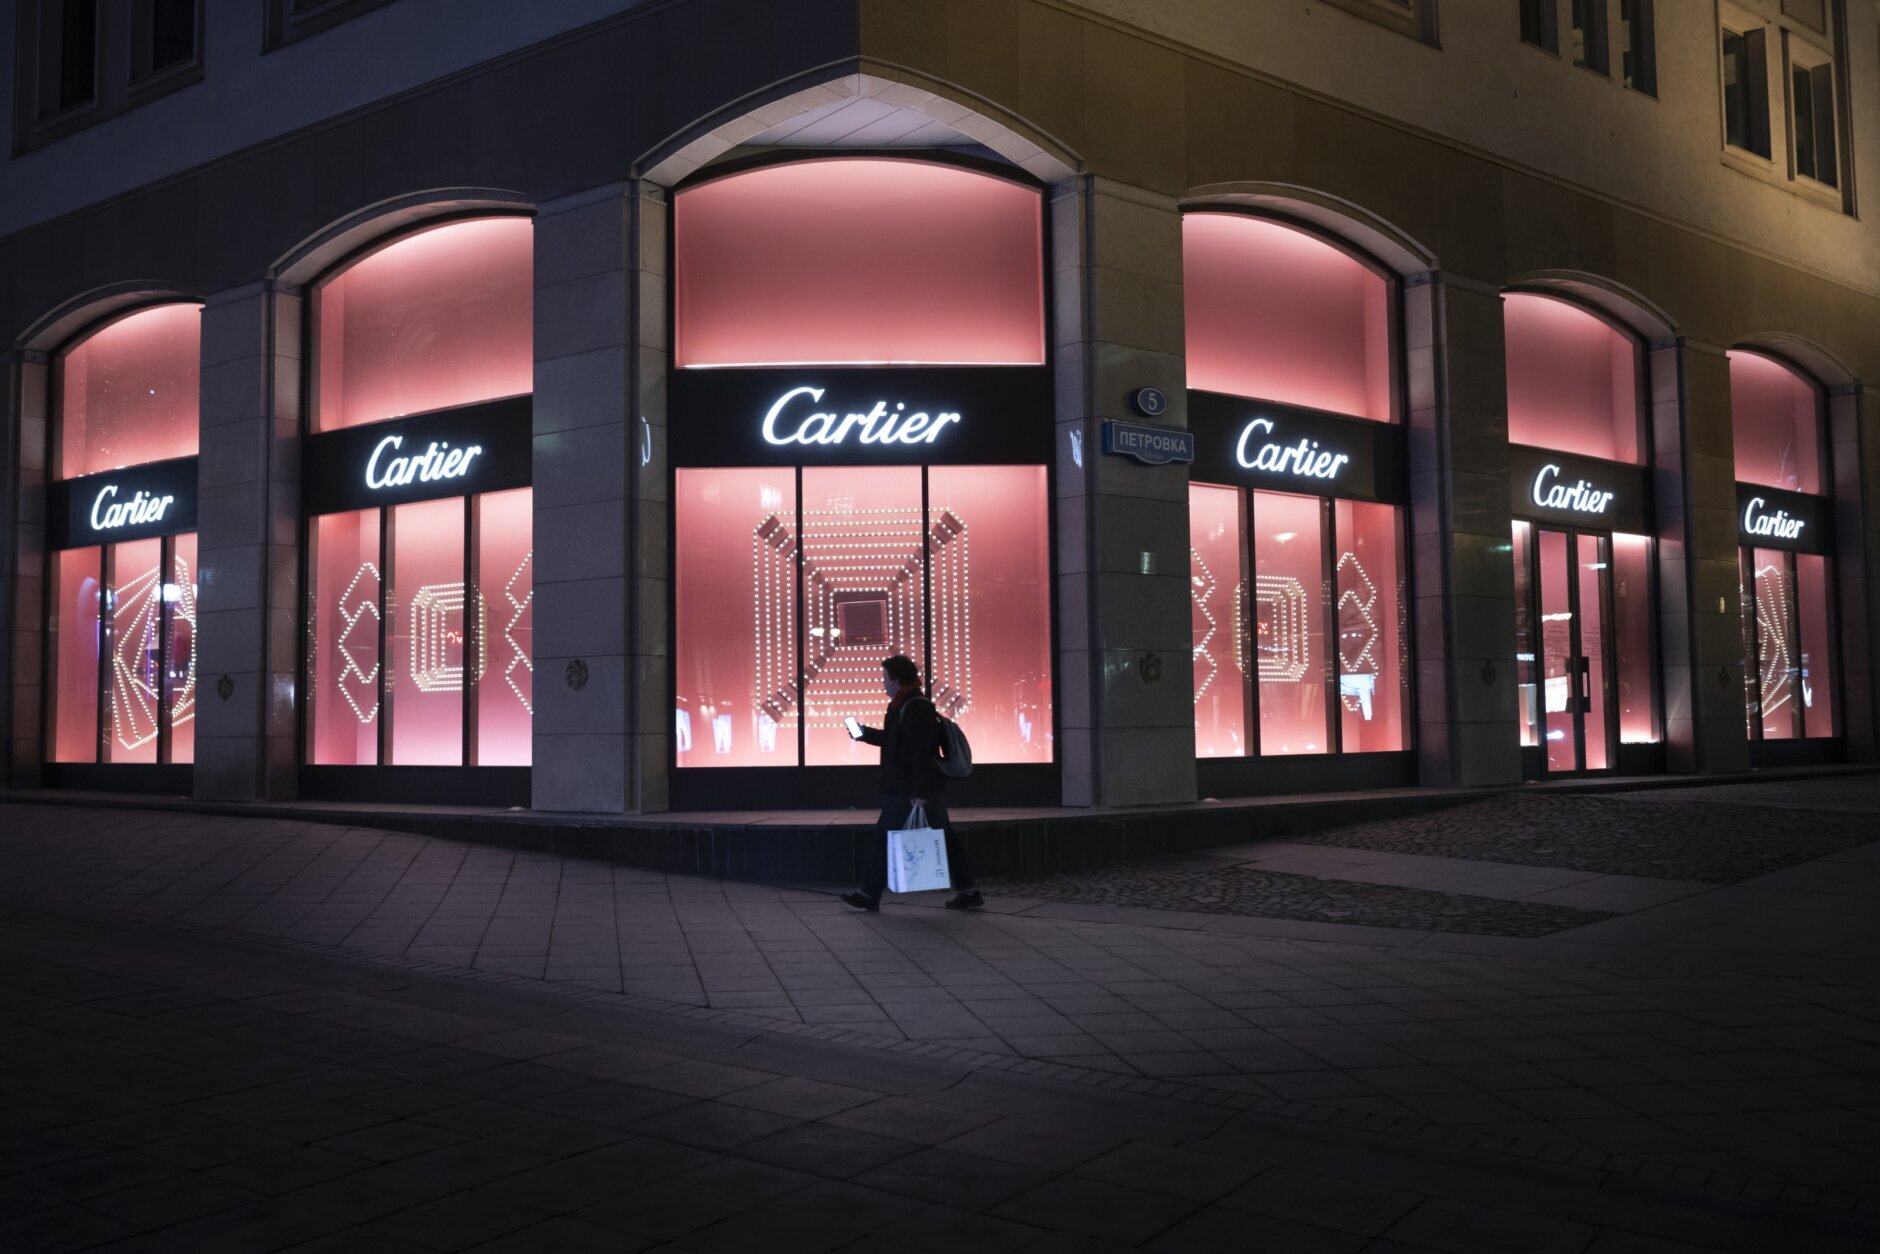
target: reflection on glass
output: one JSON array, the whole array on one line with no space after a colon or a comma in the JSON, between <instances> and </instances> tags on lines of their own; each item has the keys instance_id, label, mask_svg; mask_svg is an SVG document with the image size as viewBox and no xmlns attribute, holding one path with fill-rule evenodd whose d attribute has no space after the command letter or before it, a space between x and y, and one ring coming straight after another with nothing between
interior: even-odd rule
<instances>
[{"instance_id":1,"label":"reflection on glass","mask_svg":"<svg viewBox=\"0 0 1880 1254\"><path fill-rule=\"evenodd\" d=\"M170 304L136 312L109 324L56 358L54 387L59 403L56 477L71 478L166 459L197 454L201 308L194 304Z\"/></svg>"},{"instance_id":2,"label":"reflection on glass","mask_svg":"<svg viewBox=\"0 0 1880 1254\"><path fill-rule=\"evenodd\" d=\"M1195 484L1189 485L1191 610L1197 757L1242 757L1250 752L1246 731L1250 652L1243 623L1246 583L1244 576L1245 534L1241 489Z\"/></svg>"},{"instance_id":3,"label":"reflection on glass","mask_svg":"<svg viewBox=\"0 0 1880 1254\"><path fill-rule=\"evenodd\" d=\"M474 766L530 766L532 759L533 596L532 491L526 488L474 497L477 600L483 635L478 646Z\"/></svg>"},{"instance_id":4,"label":"reflection on glass","mask_svg":"<svg viewBox=\"0 0 1880 1254\"><path fill-rule=\"evenodd\" d=\"M793 468L680 470L675 483L675 758L680 767L796 765L798 760L797 506Z\"/></svg>"},{"instance_id":5,"label":"reflection on glass","mask_svg":"<svg viewBox=\"0 0 1880 1254\"><path fill-rule=\"evenodd\" d=\"M1760 668L1756 624L1754 568L1754 551L1742 547L1739 551L1739 618L1743 643L1744 671L1744 693L1746 730L1750 739L1756 739L1760 720Z\"/></svg>"},{"instance_id":6,"label":"reflection on glass","mask_svg":"<svg viewBox=\"0 0 1880 1254\"><path fill-rule=\"evenodd\" d=\"M194 533L174 537L169 578L162 590L168 625L169 638L165 664L163 705L169 717L169 762L182 764L193 763L197 683L196 629L197 621L197 537Z\"/></svg>"},{"instance_id":7,"label":"reflection on glass","mask_svg":"<svg viewBox=\"0 0 1880 1254\"><path fill-rule=\"evenodd\" d=\"M105 599L107 652L106 727L103 761L118 763L155 763L158 759L159 713L161 709L162 593L161 540L155 538L110 546L107 576L109 581Z\"/></svg>"},{"instance_id":8,"label":"reflection on glass","mask_svg":"<svg viewBox=\"0 0 1880 1254\"><path fill-rule=\"evenodd\" d=\"M1580 766L1575 724L1577 673L1578 667L1573 645L1573 617L1571 601L1572 564L1566 534L1542 528L1539 532L1539 566L1545 747L1548 771L1573 771Z\"/></svg>"},{"instance_id":9,"label":"reflection on glass","mask_svg":"<svg viewBox=\"0 0 1880 1254\"><path fill-rule=\"evenodd\" d=\"M1516 661L1520 744L1525 747L1539 746L1540 691L1537 678L1536 641L1531 615L1531 563L1533 527L1530 523L1518 520L1513 523L1512 538Z\"/></svg>"},{"instance_id":10,"label":"reflection on glass","mask_svg":"<svg viewBox=\"0 0 1880 1254\"><path fill-rule=\"evenodd\" d=\"M1797 641L1795 588L1790 556L1778 550L1756 549L1751 552L1752 586L1756 617L1757 669L1760 692L1761 736L1765 739L1788 739L1802 736L1802 699Z\"/></svg>"},{"instance_id":11,"label":"reflection on glass","mask_svg":"<svg viewBox=\"0 0 1880 1254\"><path fill-rule=\"evenodd\" d=\"M971 744L976 763L1049 762L1053 757L1048 498L1043 466L933 467L928 473L931 638L929 643L932 694L940 712L958 722Z\"/></svg>"},{"instance_id":12,"label":"reflection on glass","mask_svg":"<svg viewBox=\"0 0 1880 1254\"><path fill-rule=\"evenodd\" d=\"M1648 536L1616 534L1612 538L1612 616L1616 662L1619 737L1622 744L1654 744L1660 739L1653 662L1651 555L1653 546Z\"/></svg>"},{"instance_id":13,"label":"reflection on glass","mask_svg":"<svg viewBox=\"0 0 1880 1254\"><path fill-rule=\"evenodd\" d=\"M317 517L311 529L310 581L308 614L309 762L320 765L370 765L378 763L381 614L381 510L371 510Z\"/></svg>"},{"instance_id":14,"label":"reflection on glass","mask_svg":"<svg viewBox=\"0 0 1880 1254\"><path fill-rule=\"evenodd\" d=\"M421 231L376 250L322 283L314 292L311 315L315 330L312 400L313 430L327 430L531 392L533 384L533 225L524 217L466 220Z\"/></svg>"},{"instance_id":15,"label":"reflection on glass","mask_svg":"<svg viewBox=\"0 0 1880 1254\"><path fill-rule=\"evenodd\" d=\"M391 513L387 605L388 678L389 762L395 765L461 765L463 760L463 697L467 670L475 664L470 637L484 635L482 622L473 622L468 611L465 577L464 499L452 498L393 507Z\"/></svg>"},{"instance_id":16,"label":"reflection on glass","mask_svg":"<svg viewBox=\"0 0 1880 1254\"><path fill-rule=\"evenodd\" d=\"M1324 503L1317 498L1256 491L1253 495L1253 542L1255 570L1250 611L1259 688L1261 756L1315 754L1331 751L1327 690L1333 668L1326 613L1328 594L1324 565Z\"/></svg>"},{"instance_id":17,"label":"reflection on glass","mask_svg":"<svg viewBox=\"0 0 1880 1254\"><path fill-rule=\"evenodd\" d=\"M1336 636L1342 753L1393 751L1405 748L1404 726L1408 692L1401 528L1398 509L1388 505L1340 500L1335 503L1335 534L1339 551L1334 563Z\"/></svg>"},{"instance_id":18,"label":"reflection on glass","mask_svg":"<svg viewBox=\"0 0 1880 1254\"><path fill-rule=\"evenodd\" d=\"M49 703L48 743L51 762L87 763L96 762L99 750L99 701L102 552L98 547L60 551L54 555L48 614L49 649L53 664L53 698Z\"/></svg>"},{"instance_id":19,"label":"reflection on glass","mask_svg":"<svg viewBox=\"0 0 1880 1254\"><path fill-rule=\"evenodd\" d=\"M1794 554L1801 646L1800 679L1806 737L1833 737L1838 731L1835 666L1829 582L1830 560L1818 554Z\"/></svg>"},{"instance_id":20,"label":"reflection on glass","mask_svg":"<svg viewBox=\"0 0 1880 1254\"><path fill-rule=\"evenodd\" d=\"M1610 723L1608 716L1610 706L1606 590L1609 569L1605 538L1588 535L1577 536L1579 593L1579 689L1586 770L1599 770L1611 767Z\"/></svg>"}]
</instances>

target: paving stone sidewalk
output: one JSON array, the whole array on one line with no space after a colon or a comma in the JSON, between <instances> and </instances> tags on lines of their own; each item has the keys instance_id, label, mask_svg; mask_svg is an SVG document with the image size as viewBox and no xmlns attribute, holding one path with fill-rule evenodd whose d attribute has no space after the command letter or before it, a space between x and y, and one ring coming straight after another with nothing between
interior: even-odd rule
<instances>
[{"instance_id":1,"label":"paving stone sidewalk","mask_svg":"<svg viewBox=\"0 0 1880 1254\"><path fill-rule=\"evenodd\" d=\"M629 1010L608 995L513 977L451 973L402 959L363 960L211 931L16 907L0 928L0 1249L35 1252L390 1254L423 1250L768 1253L1148 1250L1157 1252L1694 1254L1804 1249L1814 1254L1855 1254L1880 1242L1880 1220L1795 1185L1716 1192L1657 1175L1452 1148L1447 1137L1406 1139L1242 1110L1197 1095L1149 1096Z\"/></svg>"},{"instance_id":2,"label":"paving stone sidewalk","mask_svg":"<svg viewBox=\"0 0 1880 1254\"><path fill-rule=\"evenodd\" d=\"M10 875L0 894L19 903L264 936L652 1000L642 1004L738 1011L778 1025L847 1028L887 1049L919 1044L1132 1079L1147 1077L1433 1129L1434 1133L1540 1145L1770 1189L1800 1187L1863 1196L1880 1178L1880 1000L1873 983L1703 975L1653 966L1536 960L1514 939L1478 956L1369 944L1401 930L1314 924L1310 942L1235 930L1264 920L1112 908L1093 920L1071 905L995 902L1012 913L958 916L923 903L860 916L819 894L698 880L388 833L285 822L11 805L5 809ZM1839 887L1855 884L1860 865L1813 863L1781 874L1823 871ZM1647 924L1662 911L1649 911L1574 931ZM1826 890L1799 898L1822 913Z\"/></svg>"}]
</instances>

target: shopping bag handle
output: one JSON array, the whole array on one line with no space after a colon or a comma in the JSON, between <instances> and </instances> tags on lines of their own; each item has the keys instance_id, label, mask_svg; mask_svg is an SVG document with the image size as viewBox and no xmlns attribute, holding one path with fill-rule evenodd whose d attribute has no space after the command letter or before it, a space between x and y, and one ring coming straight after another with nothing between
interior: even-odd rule
<instances>
[{"instance_id":1,"label":"shopping bag handle","mask_svg":"<svg viewBox=\"0 0 1880 1254\"><path fill-rule=\"evenodd\" d=\"M925 813L924 804L917 803L911 807L904 826L908 830L921 829L929 826Z\"/></svg>"}]
</instances>

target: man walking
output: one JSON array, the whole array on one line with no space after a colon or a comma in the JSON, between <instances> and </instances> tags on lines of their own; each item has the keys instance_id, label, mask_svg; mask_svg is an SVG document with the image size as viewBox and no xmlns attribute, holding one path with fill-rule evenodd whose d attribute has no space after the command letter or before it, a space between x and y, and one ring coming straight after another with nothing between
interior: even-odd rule
<instances>
[{"instance_id":1,"label":"man walking","mask_svg":"<svg viewBox=\"0 0 1880 1254\"><path fill-rule=\"evenodd\" d=\"M881 729L860 727L860 740L881 747L881 806L865 878L859 890L841 895L844 903L872 912L879 910L879 899L887 884L886 842L889 831L903 829L914 806L923 807L929 825L946 832L947 855L953 886L960 891L944 904L950 909L971 909L983 906L983 896L976 888L964 840L956 838L941 794L948 780L939 770L940 728L938 715L931 701L920 693L918 665L902 654L883 659L884 690L891 700Z\"/></svg>"}]
</instances>

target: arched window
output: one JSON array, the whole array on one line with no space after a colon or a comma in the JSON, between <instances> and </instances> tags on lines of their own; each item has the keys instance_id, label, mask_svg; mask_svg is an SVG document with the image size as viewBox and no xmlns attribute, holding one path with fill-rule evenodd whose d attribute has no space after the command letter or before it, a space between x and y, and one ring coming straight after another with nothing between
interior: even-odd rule
<instances>
[{"instance_id":1,"label":"arched window","mask_svg":"<svg viewBox=\"0 0 1880 1254\"><path fill-rule=\"evenodd\" d=\"M1812 382L1776 360L1754 352L1735 350L1728 354L1729 363L1736 481L1814 495L1824 491L1820 392Z\"/></svg>"},{"instance_id":2,"label":"arched window","mask_svg":"<svg viewBox=\"0 0 1880 1254\"><path fill-rule=\"evenodd\" d=\"M393 239L320 279L311 296L311 402L309 415L306 765L311 766L528 766L532 759L532 499L529 450L533 380L533 224L524 216L454 220Z\"/></svg>"},{"instance_id":3,"label":"arched window","mask_svg":"<svg viewBox=\"0 0 1880 1254\"><path fill-rule=\"evenodd\" d=\"M1640 367L1637 341L1583 308L1556 298L1514 291L1503 296L1510 442L1612 461L1640 462Z\"/></svg>"},{"instance_id":4,"label":"arched window","mask_svg":"<svg viewBox=\"0 0 1880 1254\"><path fill-rule=\"evenodd\" d=\"M47 703L47 760L62 764L186 764L192 762L196 684L196 611L195 458L199 441L200 306L173 302L138 310L97 327L59 353L54 361L55 477L47 616L51 673Z\"/></svg>"}]
</instances>

